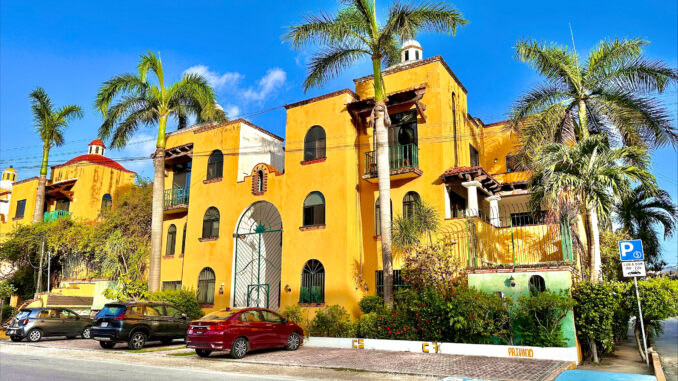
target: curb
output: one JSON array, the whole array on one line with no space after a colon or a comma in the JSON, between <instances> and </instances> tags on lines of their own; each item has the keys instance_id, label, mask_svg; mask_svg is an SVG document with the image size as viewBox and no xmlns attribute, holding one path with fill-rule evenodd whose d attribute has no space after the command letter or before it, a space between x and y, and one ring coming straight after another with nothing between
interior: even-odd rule
<instances>
[{"instance_id":1,"label":"curb","mask_svg":"<svg viewBox=\"0 0 678 381\"><path fill-rule=\"evenodd\" d=\"M650 357L651 363L652 369L653 367L654 374L658 381L666 381L666 379L661 363L659 354L652 348L649 348L648 353Z\"/></svg>"}]
</instances>

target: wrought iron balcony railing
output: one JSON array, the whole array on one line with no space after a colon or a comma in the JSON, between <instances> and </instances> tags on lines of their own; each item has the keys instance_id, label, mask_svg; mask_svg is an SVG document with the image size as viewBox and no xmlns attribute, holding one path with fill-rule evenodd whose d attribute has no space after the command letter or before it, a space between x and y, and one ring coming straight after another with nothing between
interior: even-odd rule
<instances>
[{"instance_id":1,"label":"wrought iron balcony railing","mask_svg":"<svg viewBox=\"0 0 678 381\"><path fill-rule=\"evenodd\" d=\"M414 144L408 144L406 145L397 145L389 147L389 168L391 171L405 168L418 168L419 165L418 160L418 147ZM377 164L376 151L365 152L365 175L370 176L377 176Z\"/></svg>"},{"instance_id":2,"label":"wrought iron balcony railing","mask_svg":"<svg viewBox=\"0 0 678 381\"><path fill-rule=\"evenodd\" d=\"M177 187L173 188L164 190L164 208L166 209L181 205L187 205L189 201L189 187Z\"/></svg>"},{"instance_id":3,"label":"wrought iron balcony railing","mask_svg":"<svg viewBox=\"0 0 678 381\"><path fill-rule=\"evenodd\" d=\"M46 222L51 222L56 220L57 219L69 216L71 214L69 211L61 210L56 210L52 211L44 212L43 217L43 221Z\"/></svg>"}]
</instances>

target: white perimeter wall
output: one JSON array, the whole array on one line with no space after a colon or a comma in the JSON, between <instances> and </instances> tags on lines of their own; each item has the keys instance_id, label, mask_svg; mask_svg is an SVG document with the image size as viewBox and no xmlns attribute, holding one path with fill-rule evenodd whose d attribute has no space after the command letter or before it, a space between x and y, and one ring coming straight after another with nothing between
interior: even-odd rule
<instances>
[{"instance_id":1,"label":"white perimeter wall","mask_svg":"<svg viewBox=\"0 0 678 381\"><path fill-rule=\"evenodd\" d=\"M244 123L241 123L239 150L239 155L237 181L242 181L246 175L250 175L254 166L259 163L266 163L275 167L278 171L283 172L284 168L284 159L283 142L256 129Z\"/></svg>"}]
</instances>

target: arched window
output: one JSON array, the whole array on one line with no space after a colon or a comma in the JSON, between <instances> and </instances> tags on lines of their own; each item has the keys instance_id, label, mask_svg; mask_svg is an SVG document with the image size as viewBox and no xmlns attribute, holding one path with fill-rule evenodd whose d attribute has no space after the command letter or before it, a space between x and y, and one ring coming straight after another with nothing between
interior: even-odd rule
<instances>
[{"instance_id":1,"label":"arched window","mask_svg":"<svg viewBox=\"0 0 678 381\"><path fill-rule=\"evenodd\" d=\"M263 170L260 170L257 172L258 176L258 190L259 192L263 192L264 188L264 174Z\"/></svg>"},{"instance_id":2,"label":"arched window","mask_svg":"<svg viewBox=\"0 0 678 381\"><path fill-rule=\"evenodd\" d=\"M186 237L187 229L187 224L185 223L183 228L182 239L181 253L184 254L185 252Z\"/></svg>"},{"instance_id":3,"label":"arched window","mask_svg":"<svg viewBox=\"0 0 678 381\"><path fill-rule=\"evenodd\" d=\"M413 191L410 191L404 196L403 201L403 214L404 218L410 218L414 216L415 208L417 203L420 202L420 197L418 193Z\"/></svg>"},{"instance_id":4,"label":"arched window","mask_svg":"<svg viewBox=\"0 0 678 381\"><path fill-rule=\"evenodd\" d=\"M219 225L220 215L218 209L214 207L211 207L206 210L203 220L202 238L217 238L219 235Z\"/></svg>"},{"instance_id":5,"label":"arched window","mask_svg":"<svg viewBox=\"0 0 678 381\"><path fill-rule=\"evenodd\" d=\"M102 211L106 210L110 210L110 209L112 205L112 199L111 195L107 193L103 195L101 203L101 209Z\"/></svg>"},{"instance_id":6,"label":"arched window","mask_svg":"<svg viewBox=\"0 0 678 381\"><path fill-rule=\"evenodd\" d=\"M375 204L375 235L380 237L381 233L381 226L380 205L380 200L378 197ZM390 211L391 221L392 223L393 214L392 205L392 201L391 199L390 206Z\"/></svg>"},{"instance_id":7,"label":"arched window","mask_svg":"<svg viewBox=\"0 0 678 381\"><path fill-rule=\"evenodd\" d=\"M304 161L308 161L327 157L326 156L326 137L325 130L320 126L316 125L309 129L305 137L304 142Z\"/></svg>"},{"instance_id":8,"label":"arched window","mask_svg":"<svg viewBox=\"0 0 678 381\"><path fill-rule=\"evenodd\" d=\"M325 273L324 268L321 262L311 258L304 266L302 273L300 296L299 303L324 303L324 277Z\"/></svg>"},{"instance_id":9,"label":"arched window","mask_svg":"<svg viewBox=\"0 0 678 381\"><path fill-rule=\"evenodd\" d=\"M210 267L206 267L202 269L199 275L198 282L197 299L199 303L204 304L214 304L215 284L215 279L216 279L214 271Z\"/></svg>"},{"instance_id":10,"label":"arched window","mask_svg":"<svg viewBox=\"0 0 678 381\"><path fill-rule=\"evenodd\" d=\"M210 155L208 159L207 172L206 180L208 180L222 177L223 169L223 155L221 151L215 149Z\"/></svg>"},{"instance_id":11,"label":"arched window","mask_svg":"<svg viewBox=\"0 0 678 381\"><path fill-rule=\"evenodd\" d=\"M538 293L543 292L546 290L545 283L545 281L543 277L539 275L532 275L529 280L529 288L530 294L535 297Z\"/></svg>"},{"instance_id":12,"label":"arched window","mask_svg":"<svg viewBox=\"0 0 678 381\"><path fill-rule=\"evenodd\" d=\"M303 226L310 226L325 225L325 200L323 194L316 191L309 194L304 201L303 208Z\"/></svg>"},{"instance_id":13,"label":"arched window","mask_svg":"<svg viewBox=\"0 0 678 381\"><path fill-rule=\"evenodd\" d=\"M166 255L175 255L176 235L177 231L176 227L173 223L168 229L166 247Z\"/></svg>"}]
</instances>

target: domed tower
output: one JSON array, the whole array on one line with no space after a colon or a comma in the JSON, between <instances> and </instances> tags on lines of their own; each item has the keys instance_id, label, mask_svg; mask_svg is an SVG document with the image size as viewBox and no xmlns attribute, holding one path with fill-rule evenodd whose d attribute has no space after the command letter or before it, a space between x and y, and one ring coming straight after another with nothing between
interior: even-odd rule
<instances>
[{"instance_id":1,"label":"domed tower","mask_svg":"<svg viewBox=\"0 0 678 381\"><path fill-rule=\"evenodd\" d=\"M10 203L13 185L17 178L17 173L15 169L11 166L10 166L4 170L0 179L0 219L2 222L6 222L8 217Z\"/></svg>"},{"instance_id":2,"label":"domed tower","mask_svg":"<svg viewBox=\"0 0 678 381\"><path fill-rule=\"evenodd\" d=\"M104 156L105 148L106 148L104 143L100 140L96 139L89 143L88 148L88 154L91 154Z\"/></svg>"},{"instance_id":3,"label":"domed tower","mask_svg":"<svg viewBox=\"0 0 678 381\"><path fill-rule=\"evenodd\" d=\"M409 63L417 61L423 59L423 50L420 44L415 40L407 40L402 43L401 52L401 63Z\"/></svg>"},{"instance_id":4,"label":"domed tower","mask_svg":"<svg viewBox=\"0 0 678 381\"><path fill-rule=\"evenodd\" d=\"M2 178L1 176L0 181L2 181L2 185L0 185L0 188L6 188L5 185L7 181L10 185L10 189L11 187L11 183L15 182L16 181L17 173L15 169L10 165L9 167L5 169L2 173Z\"/></svg>"}]
</instances>

